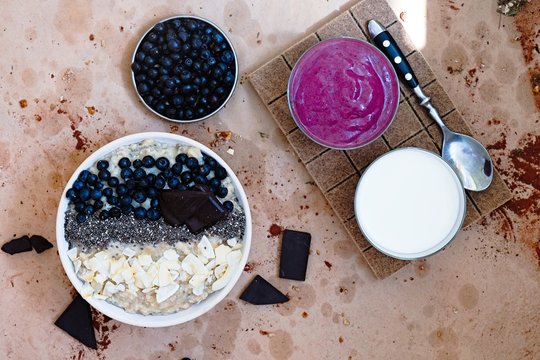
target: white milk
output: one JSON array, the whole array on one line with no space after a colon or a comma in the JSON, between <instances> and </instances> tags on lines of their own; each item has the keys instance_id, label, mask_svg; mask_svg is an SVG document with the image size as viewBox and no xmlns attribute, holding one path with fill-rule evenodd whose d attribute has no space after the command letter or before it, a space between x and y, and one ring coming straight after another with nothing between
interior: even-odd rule
<instances>
[{"instance_id":1,"label":"white milk","mask_svg":"<svg viewBox=\"0 0 540 360\"><path fill-rule=\"evenodd\" d=\"M376 160L363 174L356 191L355 200L355 212L358 223L366 238L379 250L391 256L405 259L425 257L441 249L451 240L460 228L465 212L465 198L461 183L453 170L438 156L422 149L414 148L406 148L392 151Z\"/></svg>"}]
</instances>

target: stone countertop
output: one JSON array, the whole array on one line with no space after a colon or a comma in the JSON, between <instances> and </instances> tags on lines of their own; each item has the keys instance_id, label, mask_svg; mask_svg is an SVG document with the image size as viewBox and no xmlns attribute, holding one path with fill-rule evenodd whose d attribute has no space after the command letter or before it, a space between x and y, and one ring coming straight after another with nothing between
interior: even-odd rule
<instances>
[{"instance_id":1,"label":"stone countertop","mask_svg":"<svg viewBox=\"0 0 540 360\"><path fill-rule=\"evenodd\" d=\"M250 267L230 294L219 306L198 319L182 325L159 329L136 328L95 315L99 350L89 350L53 325L74 294L54 249L39 255L32 252L11 256L0 252L0 283L3 288L0 351L7 359L37 358L96 359L177 359L187 355L193 359L291 359L314 358L337 359L393 358L416 359L532 359L540 356L539 208L540 117L529 81L539 57L532 48L531 60L521 52L531 19L498 17L495 1L474 2L390 0L391 5L454 102L468 120L477 138L487 145L503 177L516 198L460 234L446 250L426 260L415 262L383 281L376 280L250 85L244 76L354 2L345 1L249 2L241 0L168 2L156 1L146 7L135 2L81 1L58 0L47 2L4 3L0 19L0 42L4 51L0 61L0 212L0 243L25 234L40 234L55 242L55 215L62 188L80 162L94 150L117 137L143 131L162 131L183 134L206 144L213 143L217 131L231 130L234 134L231 142L220 142L213 148L229 163L245 186L251 204L254 228ZM175 124L158 119L139 103L131 83L129 66L131 55L140 35L157 20L184 12L208 18L229 32L239 56L241 79L233 98L219 114L201 123ZM277 274L279 238L268 232L272 224L310 232L313 238L306 282L281 280ZM257 307L238 300L239 293L255 274L260 274L292 298L285 305Z\"/></svg>"}]
</instances>

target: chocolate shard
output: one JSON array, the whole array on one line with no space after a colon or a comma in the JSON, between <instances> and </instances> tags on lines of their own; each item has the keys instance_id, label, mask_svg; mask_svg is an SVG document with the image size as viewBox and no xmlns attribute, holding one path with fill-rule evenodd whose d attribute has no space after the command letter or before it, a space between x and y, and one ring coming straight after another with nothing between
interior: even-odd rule
<instances>
[{"instance_id":1,"label":"chocolate shard","mask_svg":"<svg viewBox=\"0 0 540 360\"><path fill-rule=\"evenodd\" d=\"M55 325L63 330L83 344L93 349L97 349L97 344L93 326L90 305L84 300L80 294L77 295L72 302L55 322Z\"/></svg>"},{"instance_id":2,"label":"chocolate shard","mask_svg":"<svg viewBox=\"0 0 540 360\"><path fill-rule=\"evenodd\" d=\"M283 231L281 252L280 261L279 277L292 280L305 281L311 240L311 236L309 233L287 229Z\"/></svg>"},{"instance_id":3,"label":"chocolate shard","mask_svg":"<svg viewBox=\"0 0 540 360\"><path fill-rule=\"evenodd\" d=\"M213 225L220 220L224 219L227 215L229 211L215 196L210 196L202 203L201 203L197 211L189 218L185 222L188 228L192 233L197 234L205 228L209 227Z\"/></svg>"},{"instance_id":4,"label":"chocolate shard","mask_svg":"<svg viewBox=\"0 0 540 360\"><path fill-rule=\"evenodd\" d=\"M182 191L174 189L161 191L158 195L160 210L165 221L169 224L175 226L186 224L191 233L196 234L208 227L225 218L229 211L206 186L201 185L193 187L197 190L188 190Z\"/></svg>"},{"instance_id":5,"label":"chocolate shard","mask_svg":"<svg viewBox=\"0 0 540 360\"><path fill-rule=\"evenodd\" d=\"M35 251L39 254L53 247L53 244L43 237L39 235L32 235L30 238L30 242Z\"/></svg>"},{"instance_id":6,"label":"chocolate shard","mask_svg":"<svg viewBox=\"0 0 540 360\"><path fill-rule=\"evenodd\" d=\"M175 190L165 190L158 193L159 206L164 219L169 224L175 226L183 225L188 218L191 217L198 208L200 204L208 195L200 191L192 191L188 190L182 191L174 189Z\"/></svg>"},{"instance_id":7,"label":"chocolate shard","mask_svg":"<svg viewBox=\"0 0 540 360\"><path fill-rule=\"evenodd\" d=\"M25 235L19 238L14 239L2 245L1 250L11 255L17 254L18 253L30 251L32 250L32 246L29 237Z\"/></svg>"},{"instance_id":8,"label":"chocolate shard","mask_svg":"<svg viewBox=\"0 0 540 360\"><path fill-rule=\"evenodd\" d=\"M282 303L289 301L288 297L282 293L262 277L257 274L255 277L241 295L240 299L252 304L257 305L268 305Z\"/></svg>"}]
</instances>

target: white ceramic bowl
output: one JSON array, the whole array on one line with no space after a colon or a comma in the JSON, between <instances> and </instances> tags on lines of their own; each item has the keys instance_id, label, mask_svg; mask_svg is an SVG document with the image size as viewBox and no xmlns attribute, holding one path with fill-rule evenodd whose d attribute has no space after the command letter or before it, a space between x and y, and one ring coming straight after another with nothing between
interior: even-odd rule
<instances>
[{"instance_id":1,"label":"white ceramic bowl","mask_svg":"<svg viewBox=\"0 0 540 360\"><path fill-rule=\"evenodd\" d=\"M243 254L240 263L228 284L222 289L210 294L206 299L188 308L172 314L162 315L145 315L129 313L123 309L108 302L91 298L86 299L95 309L114 319L127 324L146 327L159 327L170 326L186 322L200 316L210 310L229 294L241 275L248 258L251 242L252 229L250 209L244 189L232 170L221 157L207 147L196 141L179 135L156 132L149 132L135 134L123 137L109 143L97 150L81 163L69 180L62 194L57 214L56 228L58 252L66 274L77 291L81 292L83 283L76 275L72 262L67 255L69 248L64 234L65 214L68 207L69 201L66 197L66 192L72 185L81 171L90 167L94 163L119 147L149 139L164 143L177 144L182 144L199 148L202 152L214 158L219 164L225 168L234 185L236 194L239 202L244 209L246 222L245 231L243 239Z\"/></svg>"}]
</instances>

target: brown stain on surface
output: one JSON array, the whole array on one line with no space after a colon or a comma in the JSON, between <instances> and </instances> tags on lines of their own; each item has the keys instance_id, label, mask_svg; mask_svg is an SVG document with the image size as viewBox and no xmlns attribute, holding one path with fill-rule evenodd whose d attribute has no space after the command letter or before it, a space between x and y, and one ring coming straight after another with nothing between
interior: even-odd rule
<instances>
[{"instance_id":1,"label":"brown stain on surface","mask_svg":"<svg viewBox=\"0 0 540 360\"><path fill-rule=\"evenodd\" d=\"M30 68L25 68L27 69L24 69L21 75L22 80L23 84L27 87L31 87L35 85L36 84L37 76L36 71Z\"/></svg>"},{"instance_id":2,"label":"brown stain on surface","mask_svg":"<svg viewBox=\"0 0 540 360\"><path fill-rule=\"evenodd\" d=\"M258 21L253 18L247 2L240 0L234 0L228 2L225 6L223 14L226 32L228 30L232 33L242 35L242 38L248 46L253 47L261 44L262 40L261 34L262 30Z\"/></svg>"},{"instance_id":3,"label":"brown stain on surface","mask_svg":"<svg viewBox=\"0 0 540 360\"><path fill-rule=\"evenodd\" d=\"M342 240L340 241L336 241L333 246L335 252L337 256L344 259L348 259L352 257L355 253L356 248L355 247L352 241L348 240Z\"/></svg>"},{"instance_id":4,"label":"brown stain on surface","mask_svg":"<svg viewBox=\"0 0 540 360\"><path fill-rule=\"evenodd\" d=\"M58 6L54 20L54 26L62 35L67 42L71 44L75 44L79 41L85 40L85 38L91 29L90 22L92 18L92 7L90 2L83 0L58 0Z\"/></svg>"},{"instance_id":5,"label":"brown stain on surface","mask_svg":"<svg viewBox=\"0 0 540 360\"><path fill-rule=\"evenodd\" d=\"M226 358L230 358L234 352L236 345L236 340L240 325L242 315L236 301L230 300L221 303L205 316L207 325L205 332L201 338L202 342L202 346L205 351L205 356L202 358L211 358L215 357Z\"/></svg>"},{"instance_id":6,"label":"brown stain on surface","mask_svg":"<svg viewBox=\"0 0 540 360\"><path fill-rule=\"evenodd\" d=\"M9 144L3 141L0 141L0 169L6 169L10 167L11 163L11 154Z\"/></svg>"},{"instance_id":7,"label":"brown stain on surface","mask_svg":"<svg viewBox=\"0 0 540 360\"><path fill-rule=\"evenodd\" d=\"M326 302L321 305L321 313L325 318L329 318L332 314L333 309L331 304L327 302Z\"/></svg>"},{"instance_id":8,"label":"brown stain on surface","mask_svg":"<svg viewBox=\"0 0 540 360\"><path fill-rule=\"evenodd\" d=\"M469 310L474 308L477 306L479 299L479 292L473 284L467 284L462 286L458 293L458 298L460 303L465 309Z\"/></svg>"},{"instance_id":9,"label":"brown stain on surface","mask_svg":"<svg viewBox=\"0 0 540 360\"><path fill-rule=\"evenodd\" d=\"M247 347L249 352L254 355L259 355L262 351L260 344L254 339L249 339L247 342Z\"/></svg>"},{"instance_id":10,"label":"brown stain on surface","mask_svg":"<svg viewBox=\"0 0 540 360\"><path fill-rule=\"evenodd\" d=\"M294 345L292 337L289 333L282 330L278 330L273 332L271 337L269 337L269 343L270 353L274 359L284 360L290 358L293 354L293 345Z\"/></svg>"},{"instance_id":11,"label":"brown stain on surface","mask_svg":"<svg viewBox=\"0 0 540 360\"><path fill-rule=\"evenodd\" d=\"M458 344L458 337L456 333L452 328L446 327L440 327L435 330L429 335L428 340L429 344L434 347L456 348Z\"/></svg>"}]
</instances>

